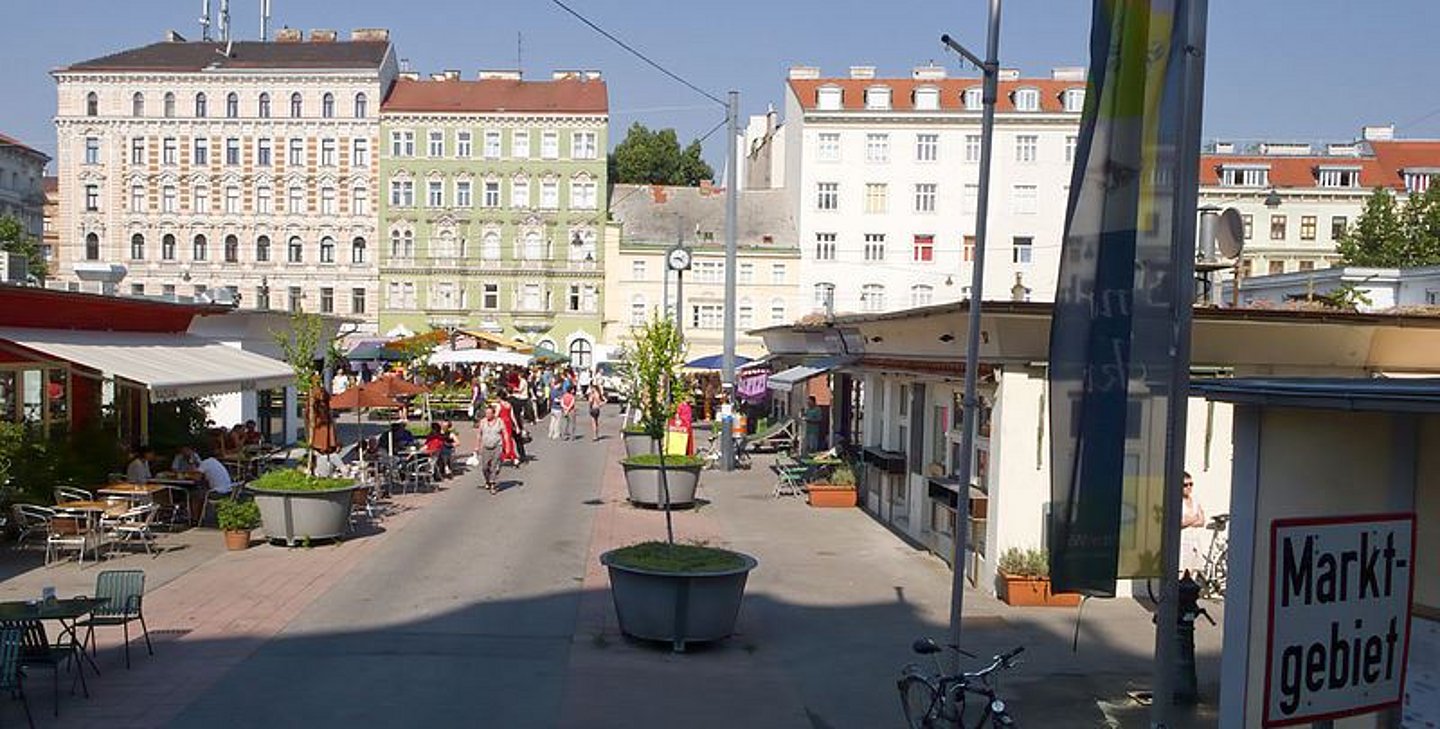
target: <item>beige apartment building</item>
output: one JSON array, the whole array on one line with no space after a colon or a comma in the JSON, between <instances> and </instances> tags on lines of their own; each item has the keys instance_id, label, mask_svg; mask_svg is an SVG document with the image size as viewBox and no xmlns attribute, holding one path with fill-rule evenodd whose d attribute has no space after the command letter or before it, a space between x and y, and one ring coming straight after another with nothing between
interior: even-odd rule
<instances>
[{"instance_id":1,"label":"beige apartment building","mask_svg":"<svg viewBox=\"0 0 1440 729\"><path fill-rule=\"evenodd\" d=\"M374 325L377 308L377 149L381 103L399 68L386 30L356 30L344 41L334 31L284 29L271 41L189 42L172 33L166 40L56 69L59 218L55 273L56 282L71 289L109 290L125 294L239 300L244 308L280 308L352 316Z\"/></svg>"}]
</instances>

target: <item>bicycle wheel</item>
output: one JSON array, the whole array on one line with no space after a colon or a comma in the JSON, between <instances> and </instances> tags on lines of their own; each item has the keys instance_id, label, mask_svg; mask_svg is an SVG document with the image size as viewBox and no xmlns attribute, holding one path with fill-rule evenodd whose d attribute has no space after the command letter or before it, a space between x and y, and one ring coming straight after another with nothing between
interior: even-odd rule
<instances>
[{"instance_id":1,"label":"bicycle wheel","mask_svg":"<svg viewBox=\"0 0 1440 729\"><path fill-rule=\"evenodd\" d=\"M939 715L938 693L929 681L918 675L908 675L900 681L899 688L902 705L907 724L910 729L931 729L939 726L933 718Z\"/></svg>"}]
</instances>

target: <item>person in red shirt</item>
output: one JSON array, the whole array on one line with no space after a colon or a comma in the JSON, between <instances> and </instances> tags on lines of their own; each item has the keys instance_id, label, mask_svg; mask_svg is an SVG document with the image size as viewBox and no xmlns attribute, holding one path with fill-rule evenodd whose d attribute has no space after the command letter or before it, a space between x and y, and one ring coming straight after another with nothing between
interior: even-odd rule
<instances>
[{"instance_id":1,"label":"person in red shirt","mask_svg":"<svg viewBox=\"0 0 1440 729\"><path fill-rule=\"evenodd\" d=\"M424 449L430 461L433 476L437 481L453 475L453 467L446 456L448 449L449 439L442 431L440 423L432 423L431 428L424 441Z\"/></svg>"}]
</instances>

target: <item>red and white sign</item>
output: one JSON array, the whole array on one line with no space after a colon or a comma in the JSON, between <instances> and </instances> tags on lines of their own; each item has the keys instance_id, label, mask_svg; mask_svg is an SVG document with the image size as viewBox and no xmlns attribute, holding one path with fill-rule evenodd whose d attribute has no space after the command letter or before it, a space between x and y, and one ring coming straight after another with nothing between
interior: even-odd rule
<instances>
[{"instance_id":1,"label":"red and white sign","mask_svg":"<svg viewBox=\"0 0 1440 729\"><path fill-rule=\"evenodd\" d=\"M1320 721L1376 711L1399 704L1404 688L1414 567L1414 514L1394 514L1319 518L1280 519L1272 522L1268 640L1266 665L1264 727L1273 727Z\"/></svg>"}]
</instances>

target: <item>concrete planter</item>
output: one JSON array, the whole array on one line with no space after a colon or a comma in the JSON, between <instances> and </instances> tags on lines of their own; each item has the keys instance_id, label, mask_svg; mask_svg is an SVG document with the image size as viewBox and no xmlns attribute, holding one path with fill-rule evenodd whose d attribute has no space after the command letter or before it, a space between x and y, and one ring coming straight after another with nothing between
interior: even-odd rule
<instances>
[{"instance_id":1,"label":"concrete planter","mask_svg":"<svg viewBox=\"0 0 1440 729\"><path fill-rule=\"evenodd\" d=\"M627 457L646 454L655 453L655 448L654 441L647 435L649 434L622 432Z\"/></svg>"},{"instance_id":2,"label":"concrete planter","mask_svg":"<svg viewBox=\"0 0 1440 729\"><path fill-rule=\"evenodd\" d=\"M1019 607L1077 607L1082 599L1079 593L1053 593L1050 588L1051 584L1049 578L1041 578L1009 575L1001 573L999 577L1003 590L1001 599L1009 605Z\"/></svg>"},{"instance_id":3,"label":"concrete planter","mask_svg":"<svg viewBox=\"0 0 1440 729\"><path fill-rule=\"evenodd\" d=\"M250 492L261 513L262 526L268 540L282 540L291 546L306 539L338 539L347 531L354 491L364 487L359 484L319 491L270 491L254 490Z\"/></svg>"},{"instance_id":4,"label":"concrete planter","mask_svg":"<svg viewBox=\"0 0 1440 729\"><path fill-rule=\"evenodd\" d=\"M656 466L643 466L623 464L626 479L629 499L635 505L654 507L662 506L660 483L660 468ZM693 505L702 466L666 466L665 471L670 507L687 507Z\"/></svg>"},{"instance_id":5,"label":"concrete planter","mask_svg":"<svg viewBox=\"0 0 1440 729\"><path fill-rule=\"evenodd\" d=\"M687 643L712 641L726 638L733 633L749 572L759 564L749 555L740 554L746 564L733 570L717 572L679 573L660 572L616 564L612 558L613 551L601 554L601 562L608 568L614 602L621 632L640 639L670 642L675 652L683 652Z\"/></svg>"},{"instance_id":6,"label":"concrete planter","mask_svg":"<svg viewBox=\"0 0 1440 729\"><path fill-rule=\"evenodd\" d=\"M813 483L806 486L809 504L813 507L822 508L848 508L857 506L857 489L852 485L844 485Z\"/></svg>"}]
</instances>

